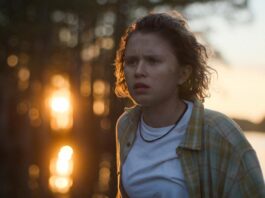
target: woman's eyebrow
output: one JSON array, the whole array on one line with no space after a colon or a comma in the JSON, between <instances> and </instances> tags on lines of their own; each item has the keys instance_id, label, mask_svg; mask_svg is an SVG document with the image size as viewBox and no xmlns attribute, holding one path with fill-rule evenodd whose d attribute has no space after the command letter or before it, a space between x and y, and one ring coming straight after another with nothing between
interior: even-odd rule
<instances>
[{"instance_id":1,"label":"woman's eyebrow","mask_svg":"<svg viewBox=\"0 0 265 198\"><path fill-rule=\"evenodd\" d=\"M135 55L124 55L124 59L126 59L137 58L137 56Z\"/></svg>"},{"instance_id":2,"label":"woman's eyebrow","mask_svg":"<svg viewBox=\"0 0 265 198\"><path fill-rule=\"evenodd\" d=\"M150 52L151 53L146 53L141 55L141 56L146 57L160 57L162 56L158 53ZM125 54L124 57L137 57L140 55L130 54Z\"/></svg>"},{"instance_id":3,"label":"woman's eyebrow","mask_svg":"<svg viewBox=\"0 0 265 198\"><path fill-rule=\"evenodd\" d=\"M148 58L152 58L156 57L157 58L162 57L158 54L145 54L147 55L143 55L143 57Z\"/></svg>"}]
</instances>

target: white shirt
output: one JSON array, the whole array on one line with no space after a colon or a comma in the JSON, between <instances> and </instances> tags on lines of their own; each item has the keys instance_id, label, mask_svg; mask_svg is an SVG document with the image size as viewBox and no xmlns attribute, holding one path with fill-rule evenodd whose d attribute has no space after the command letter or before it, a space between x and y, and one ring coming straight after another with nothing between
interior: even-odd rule
<instances>
[{"instance_id":1,"label":"white shirt","mask_svg":"<svg viewBox=\"0 0 265 198\"><path fill-rule=\"evenodd\" d=\"M153 197L168 198L175 197L188 198L188 192L183 173L180 162L176 153L176 149L183 139L189 122L193 106L192 102L186 102L188 107L185 113L175 128L168 134L162 138L153 142L147 142L142 139L139 133L139 127L141 127L142 134L145 139L150 140L163 136L174 125L160 128L153 128L144 123L143 118L141 118L141 126L139 124L135 142L126 159L122 167L122 183L127 194L132 198L148 198Z\"/></svg>"}]
</instances>

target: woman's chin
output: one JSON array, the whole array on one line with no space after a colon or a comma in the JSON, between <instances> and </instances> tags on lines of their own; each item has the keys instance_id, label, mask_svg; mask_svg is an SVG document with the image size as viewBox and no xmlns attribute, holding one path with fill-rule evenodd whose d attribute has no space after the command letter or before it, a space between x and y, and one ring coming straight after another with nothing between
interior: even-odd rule
<instances>
[{"instance_id":1,"label":"woman's chin","mask_svg":"<svg viewBox=\"0 0 265 198\"><path fill-rule=\"evenodd\" d=\"M146 99L137 99L139 100L134 100L134 103L143 107L149 107L153 105L151 105L152 103L150 100Z\"/></svg>"},{"instance_id":2,"label":"woman's chin","mask_svg":"<svg viewBox=\"0 0 265 198\"><path fill-rule=\"evenodd\" d=\"M144 94L140 94L142 95L134 95L132 98L135 104L139 105L143 107L148 107L152 106L152 104L156 103L156 100L153 99L155 98L150 95Z\"/></svg>"}]
</instances>

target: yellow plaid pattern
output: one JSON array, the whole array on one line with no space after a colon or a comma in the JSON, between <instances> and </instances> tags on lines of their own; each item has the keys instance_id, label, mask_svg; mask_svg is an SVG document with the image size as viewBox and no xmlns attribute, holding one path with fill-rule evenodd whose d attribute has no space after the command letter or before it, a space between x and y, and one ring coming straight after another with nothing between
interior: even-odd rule
<instances>
[{"instance_id":1,"label":"yellow plaid pattern","mask_svg":"<svg viewBox=\"0 0 265 198\"><path fill-rule=\"evenodd\" d=\"M205 109L200 101L194 101L194 105L191 118L188 125L185 138L180 146L176 150L180 158L188 189L191 198L257 198L265 198L265 188L264 181L259 163L255 152L236 123L221 113ZM117 122L116 129L117 170L118 184L118 190L117 197L128 197L125 192L120 181L120 174L121 167L127 156L133 144L136 134L137 128L141 113L141 109L138 105L132 108L126 109Z\"/></svg>"}]
</instances>

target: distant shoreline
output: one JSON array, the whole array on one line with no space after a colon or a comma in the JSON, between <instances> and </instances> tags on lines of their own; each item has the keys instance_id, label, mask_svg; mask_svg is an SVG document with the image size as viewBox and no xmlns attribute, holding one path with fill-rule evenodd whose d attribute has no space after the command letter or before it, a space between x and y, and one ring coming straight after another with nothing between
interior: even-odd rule
<instances>
[{"instance_id":1,"label":"distant shoreline","mask_svg":"<svg viewBox=\"0 0 265 198\"><path fill-rule=\"evenodd\" d=\"M254 131L258 132L265 133L265 117L261 122L257 124L252 122L248 120L239 119L235 118L232 119L241 127L243 131Z\"/></svg>"}]
</instances>

